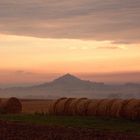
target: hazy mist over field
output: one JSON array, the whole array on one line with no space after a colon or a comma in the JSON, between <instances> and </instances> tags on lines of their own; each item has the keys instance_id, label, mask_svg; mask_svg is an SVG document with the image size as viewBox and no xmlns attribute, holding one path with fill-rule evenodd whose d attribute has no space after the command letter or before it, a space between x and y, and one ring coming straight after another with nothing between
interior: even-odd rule
<instances>
[{"instance_id":1,"label":"hazy mist over field","mask_svg":"<svg viewBox=\"0 0 140 140\"><path fill-rule=\"evenodd\" d=\"M16 0L0 0L0 97L7 97L14 96L22 98L54 98L66 96L71 97L107 98L140 98L140 13L140 0L72 0L71 1L65 0L26 0L22 1Z\"/></svg>"},{"instance_id":2,"label":"hazy mist over field","mask_svg":"<svg viewBox=\"0 0 140 140\"><path fill-rule=\"evenodd\" d=\"M45 83L37 85L24 87L14 87L2 89L1 88L0 93L1 97L8 97L13 96L21 98L30 99L51 99L63 97L77 97L100 98L140 98L140 84L133 83L119 84L108 84L101 82L92 82L88 80L82 80L75 76L70 74L66 74L50 82Z\"/></svg>"}]
</instances>

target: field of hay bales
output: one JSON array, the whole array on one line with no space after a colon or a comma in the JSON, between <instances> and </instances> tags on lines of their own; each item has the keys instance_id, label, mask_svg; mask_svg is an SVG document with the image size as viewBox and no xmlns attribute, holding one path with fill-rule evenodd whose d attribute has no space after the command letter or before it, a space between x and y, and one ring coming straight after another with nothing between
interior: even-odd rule
<instances>
[{"instance_id":1,"label":"field of hay bales","mask_svg":"<svg viewBox=\"0 0 140 140\"><path fill-rule=\"evenodd\" d=\"M62 115L69 116L67 115L78 116L92 116L107 117L122 118L134 120L140 120L140 99L95 99L79 98L61 98L49 103L49 104L48 114L53 115Z\"/></svg>"},{"instance_id":2,"label":"field of hay bales","mask_svg":"<svg viewBox=\"0 0 140 140\"><path fill-rule=\"evenodd\" d=\"M125 140L140 140L140 118L139 120L140 112L140 100L132 99L128 100L116 99L98 99L76 98L62 98L55 100L33 100L25 99L20 100L16 98L10 98L8 99L2 99L0 103L0 110L3 111L0 115L0 139L5 140L11 140L11 135L14 139L21 140L25 139L30 140L35 139L40 140L45 139L49 140L58 139L67 139L71 140L69 136L73 136L72 140L79 138L82 140L90 140L94 139L103 140L116 140L120 139ZM17 128L20 133L15 133ZM39 131L43 129L43 132Z\"/></svg>"},{"instance_id":3,"label":"field of hay bales","mask_svg":"<svg viewBox=\"0 0 140 140\"><path fill-rule=\"evenodd\" d=\"M1 99L0 104L0 113L9 114L15 114L19 113L28 114L44 114L60 116L64 115L65 116L93 116L104 117L123 118L133 120L140 120L140 99L97 99L77 98L66 98L66 97L54 100L33 100L25 99L20 100L16 98L12 97L13 98L5 99Z\"/></svg>"}]
</instances>

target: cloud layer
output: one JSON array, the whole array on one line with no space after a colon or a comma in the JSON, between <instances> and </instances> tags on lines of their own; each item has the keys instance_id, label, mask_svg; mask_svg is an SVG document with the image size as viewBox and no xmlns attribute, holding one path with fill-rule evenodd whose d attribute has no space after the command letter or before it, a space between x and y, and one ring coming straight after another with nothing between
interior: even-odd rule
<instances>
[{"instance_id":1,"label":"cloud layer","mask_svg":"<svg viewBox=\"0 0 140 140\"><path fill-rule=\"evenodd\" d=\"M104 40L111 40L117 43L139 43L140 39L140 1L138 0L75 0L70 1L66 0L29 0L31 1L26 0L22 1L18 0L0 0L0 33L9 34L30 36L48 38L66 38L81 39Z\"/></svg>"}]
</instances>

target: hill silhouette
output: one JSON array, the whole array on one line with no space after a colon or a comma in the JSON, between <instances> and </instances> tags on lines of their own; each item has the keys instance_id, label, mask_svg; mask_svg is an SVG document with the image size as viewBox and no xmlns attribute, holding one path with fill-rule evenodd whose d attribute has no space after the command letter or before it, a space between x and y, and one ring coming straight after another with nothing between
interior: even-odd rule
<instances>
[{"instance_id":1,"label":"hill silhouette","mask_svg":"<svg viewBox=\"0 0 140 140\"><path fill-rule=\"evenodd\" d=\"M93 82L87 80L83 80L73 75L69 74L65 74L50 82L39 84L41 85L36 85L28 87L16 87L4 89L0 89L0 96L3 97L9 97L13 96L21 98L38 98L42 99L46 98L50 98L65 97L63 96L70 97L79 97L98 98L140 98L140 85L129 84L121 85L107 85L103 83Z\"/></svg>"},{"instance_id":2,"label":"hill silhouette","mask_svg":"<svg viewBox=\"0 0 140 140\"><path fill-rule=\"evenodd\" d=\"M97 84L101 85L101 83L94 83L90 81L85 80L81 80L81 79L73 75L69 74L66 74L56 79L51 82L42 84L36 87L42 87L40 88L54 86L52 87L57 87L66 88L64 87L70 88L72 89L77 87L78 88L82 88L80 89L85 88L87 87L87 88L91 87L95 84L96 86Z\"/></svg>"}]
</instances>

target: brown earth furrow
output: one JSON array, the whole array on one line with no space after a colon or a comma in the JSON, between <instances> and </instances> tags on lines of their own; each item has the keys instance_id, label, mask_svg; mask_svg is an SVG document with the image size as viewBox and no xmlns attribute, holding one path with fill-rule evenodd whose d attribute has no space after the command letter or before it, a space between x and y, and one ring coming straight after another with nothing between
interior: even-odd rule
<instances>
[{"instance_id":1,"label":"brown earth furrow","mask_svg":"<svg viewBox=\"0 0 140 140\"><path fill-rule=\"evenodd\" d=\"M115 132L98 131L93 129L80 128L76 128L59 126L55 126L37 125L21 123L14 122L0 121L0 140L140 140L140 135L119 133Z\"/></svg>"}]
</instances>

